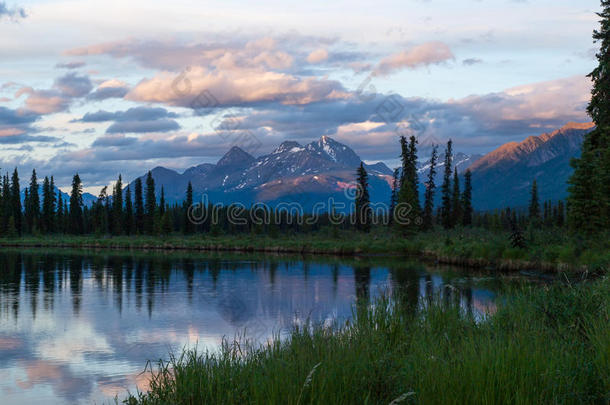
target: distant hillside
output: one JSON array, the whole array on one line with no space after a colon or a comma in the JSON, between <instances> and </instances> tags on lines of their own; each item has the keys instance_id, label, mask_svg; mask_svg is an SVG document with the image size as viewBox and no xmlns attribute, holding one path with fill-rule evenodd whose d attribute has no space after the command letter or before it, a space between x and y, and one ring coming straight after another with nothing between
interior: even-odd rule
<instances>
[{"instance_id":1,"label":"distant hillside","mask_svg":"<svg viewBox=\"0 0 610 405\"><path fill-rule=\"evenodd\" d=\"M570 123L555 131L537 136L531 136L519 143L515 142L508 143L487 154L473 163L470 168L473 174L473 200L476 209L481 210L499 208L509 206L525 206L528 202L530 189L533 179L537 180L540 200L559 200L567 197L567 181L572 173L572 169L569 164L571 159L580 155L580 149L585 135L594 128L594 123Z\"/></svg>"}]
</instances>

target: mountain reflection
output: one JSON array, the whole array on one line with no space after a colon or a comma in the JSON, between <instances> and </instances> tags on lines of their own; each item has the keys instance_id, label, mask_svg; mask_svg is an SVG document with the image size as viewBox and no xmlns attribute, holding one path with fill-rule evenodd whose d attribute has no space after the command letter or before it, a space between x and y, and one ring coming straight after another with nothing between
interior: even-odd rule
<instances>
[{"instance_id":1,"label":"mountain reflection","mask_svg":"<svg viewBox=\"0 0 610 405\"><path fill-rule=\"evenodd\" d=\"M147 360L166 357L169 350L179 350L185 345L199 345L215 350L224 337L231 339L237 333L245 331L250 338L263 342L274 334L285 335L294 325L308 320L317 323L350 317L354 305L366 305L379 294L397 292L407 311L414 313L418 307L437 297L448 304L456 304L477 317L494 310L494 296L504 283L494 278L473 279L451 270L431 270L420 264L407 262L398 258L379 262L374 259L352 260L291 258L262 256L184 255L144 252L134 253L53 251L43 252L5 251L0 254L0 373L0 388L7 392L8 404L31 401L51 403L102 402L109 394L133 387Z\"/></svg>"}]
</instances>

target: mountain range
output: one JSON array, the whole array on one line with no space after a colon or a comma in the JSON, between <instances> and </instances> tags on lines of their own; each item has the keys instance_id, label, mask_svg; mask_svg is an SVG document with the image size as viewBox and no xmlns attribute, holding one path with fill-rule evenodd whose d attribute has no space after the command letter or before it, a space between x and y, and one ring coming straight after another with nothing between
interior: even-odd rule
<instances>
[{"instance_id":1,"label":"mountain range","mask_svg":"<svg viewBox=\"0 0 610 405\"><path fill-rule=\"evenodd\" d=\"M239 202L247 206L257 202L263 202L275 207L280 202L289 203L298 202L307 210L311 210L317 202L327 202L331 198L338 203L350 203L350 199L347 190L356 178L356 170L362 160L351 148L325 135L318 140L303 146L293 141L285 141L269 154L255 157L237 146L233 146L215 165L207 163L189 168L182 173L162 167L156 167L151 172L158 189L163 186L166 200L172 202L183 201L189 180L192 184L196 202L205 194L209 202L227 204ZM365 165L369 176L371 202L387 202L390 197L393 171L382 162L372 165Z\"/></svg>"},{"instance_id":2,"label":"mountain range","mask_svg":"<svg viewBox=\"0 0 610 405\"><path fill-rule=\"evenodd\" d=\"M255 157L235 145L215 164L206 163L189 168L182 173L162 167L156 167L151 171L159 192L162 185L168 202L178 202L183 201L188 182L192 183L196 202L206 194L209 202L227 204L239 202L247 206L257 202L263 202L273 206L281 202L288 203L298 202L307 210L311 210L316 202L326 202L331 198L338 203L347 203L351 201L346 189L354 182L361 159L351 148L327 136L322 136L319 140L303 145L293 141L285 141L269 154ZM527 138L522 142L510 142L485 155L469 155L458 151L452 158L460 174L469 168L473 175L473 202L476 210L485 210L510 206L526 206L532 181L537 178L541 200L557 200L567 197L567 181L572 171L569 163L572 158L579 155L584 135L594 127L592 123L571 123L553 132ZM369 174L371 202L389 202L393 171L381 162L365 166ZM417 165L421 183L428 177L429 161L424 160ZM441 152L437 169L437 198L440 194L444 157Z\"/></svg>"}]
</instances>

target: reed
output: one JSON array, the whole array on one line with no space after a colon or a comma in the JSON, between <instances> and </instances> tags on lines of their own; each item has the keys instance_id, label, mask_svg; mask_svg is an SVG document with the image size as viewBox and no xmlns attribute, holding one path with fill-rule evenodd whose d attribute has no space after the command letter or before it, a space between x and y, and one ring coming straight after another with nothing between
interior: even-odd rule
<instances>
[{"instance_id":1,"label":"reed","mask_svg":"<svg viewBox=\"0 0 610 405\"><path fill-rule=\"evenodd\" d=\"M593 281L544 287L522 287L499 299L497 312L481 321L458 306L435 299L414 306L398 293L393 298L381 297L371 305L355 307L353 322L325 326L308 324L294 329L288 339L273 338L262 348L242 339L231 342L225 341L220 351L215 353L186 350L180 355L152 366L151 392L131 394L124 402L130 404L403 404L411 403L436 404L504 403L519 404L560 403L564 404L607 403L610 399L610 332L609 311L610 283L607 277Z\"/></svg>"}]
</instances>

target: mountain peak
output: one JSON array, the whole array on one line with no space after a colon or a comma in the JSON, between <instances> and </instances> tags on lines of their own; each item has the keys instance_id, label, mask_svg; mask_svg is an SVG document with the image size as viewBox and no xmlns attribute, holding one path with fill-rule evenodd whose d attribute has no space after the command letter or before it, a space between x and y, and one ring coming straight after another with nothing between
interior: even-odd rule
<instances>
[{"instance_id":1,"label":"mountain peak","mask_svg":"<svg viewBox=\"0 0 610 405\"><path fill-rule=\"evenodd\" d=\"M293 152L297 152L303 150L303 148L298 142L294 141L284 141L283 143L278 146L272 154L276 154L288 152L288 151Z\"/></svg>"},{"instance_id":2,"label":"mountain peak","mask_svg":"<svg viewBox=\"0 0 610 405\"><path fill-rule=\"evenodd\" d=\"M559 129L559 131L574 130L587 130L591 129L595 127L595 124L592 122L581 123L573 122L568 122L568 123Z\"/></svg>"},{"instance_id":3,"label":"mountain peak","mask_svg":"<svg viewBox=\"0 0 610 405\"><path fill-rule=\"evenodd\" d=\"M254 157L237 146L233 146L217 163L217 167L249 164L256 159Z\"/></svg>"},{"instance_id":4,"label":"mountain peak","mask_svg":"<svg viewBox=\"0 0 610 405\"><path fill-rule=\"evenodd\" d=\"M570 122L561 128L550 133L545 133L538 136L530 136L521 142L509 142L499 147L486 155L475 163L472 168L474 170L481 170L490 168L499 164L503 165L520 163L524 165L538 165L552 159L557 156L565 154L570 154L580 149L580 145L585 134L596 126L592 123L580 123Z\"/></svg>"},{"instance_id":5,"label":"mountain peak","mask_svg":"<svg viewBox=\"0 0 610 405\"><path fill-rule=\"evenodd\" d=\"M353 167L355 168L360 165L361 159L352 149L328 136L324 135L317 141L311 143L306 146L307 150L308 150L328 160L349 167Z\"/></svg>"}]
</instances>

